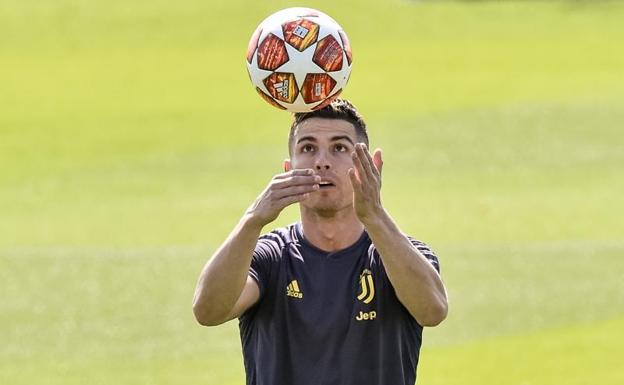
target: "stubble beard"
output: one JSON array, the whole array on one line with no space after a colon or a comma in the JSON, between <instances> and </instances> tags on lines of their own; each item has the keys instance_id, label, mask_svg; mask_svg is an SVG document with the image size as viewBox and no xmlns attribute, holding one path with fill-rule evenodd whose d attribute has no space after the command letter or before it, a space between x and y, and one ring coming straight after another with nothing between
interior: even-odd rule
<instances>
[{"instance_id":1,"label":"stubble beard","mask_svg":"<svg viewBox=\"0 0 624 385\"><path fill-rule=\"evenodd\" d=\"M334 217L339 213L353 208L352 194L348 199L344 196L338 199L319 196L312 198L310 202L301 202L301 208L302 212L305 211L324 218L330 218ZM322 194L322 191L314 193L317 194Z\"/></svg>"}]
</instances>

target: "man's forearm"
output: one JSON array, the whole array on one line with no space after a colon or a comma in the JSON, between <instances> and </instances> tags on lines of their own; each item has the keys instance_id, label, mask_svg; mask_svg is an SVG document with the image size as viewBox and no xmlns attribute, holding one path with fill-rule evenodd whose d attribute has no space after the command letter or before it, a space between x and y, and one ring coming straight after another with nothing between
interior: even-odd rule
<instances>
[{"instance_id":1,"label":"man's forearm","mask_svg":"<svg viewBox=\"0 0 624 385\"><path fill-rule=\"evenodd\" d=\"M241 294L247 278L253 252L262 228L261 224L255 223L247 213L240 221L225 241L206 264L201 273L195 292L193 304L193 310L198 321L207 323L218 322L229 314Z\"/></svg>"},{"instance_id":2,"label":"man's forearm","mask_svg":"<svg viewBox=\"0 0 624 385\"><path fill-rule=\"evenodd\" d=\"M382 209L382 213L369 223L365 223L366 229L382 259L388 276L396 292L399 299L417 321L424 326L433 326L438 324L446 317L447 309L446 291L439 275L435 269L422 253L417 249L401 231L386 211Z\"/></svg>"}]
</instances>

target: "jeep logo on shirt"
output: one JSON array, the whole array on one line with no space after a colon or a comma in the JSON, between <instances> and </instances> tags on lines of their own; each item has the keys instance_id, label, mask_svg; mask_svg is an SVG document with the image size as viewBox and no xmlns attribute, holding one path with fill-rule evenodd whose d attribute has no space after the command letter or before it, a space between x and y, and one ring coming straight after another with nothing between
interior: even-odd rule
<instances>
[{"instance_id":1,"label":"jeep logo on shirt","mask_svg":"<svg viewBox=\"0 0 624 385\"><path fill-rule=\"evenodd\" d=\"M358 321L374 320L376 317L377 316L376 311L364 312L360 311L358 315L354 318Z\"/></svg>"}]
</instances>

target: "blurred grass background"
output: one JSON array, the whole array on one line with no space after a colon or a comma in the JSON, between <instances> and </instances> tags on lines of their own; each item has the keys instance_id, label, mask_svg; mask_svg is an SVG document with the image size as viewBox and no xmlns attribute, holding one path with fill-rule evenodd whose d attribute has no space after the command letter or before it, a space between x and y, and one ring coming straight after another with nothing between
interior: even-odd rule
<instances>
[{"instance_id":1,"label":"blurred grass background","mask_svg":"<svg viewBox=\"0 0 624 385\"><path fill-rule=\"evenodd\" d=\"M295 4L284 1L118 1L0 1L0 383L7 384L239 384L245 382L236 322L213 329L195 325L190 306L195 283L202 266L287 156L286 142L290 116L264 104L249 85L243 58L251 31L269 13ZM354 101L368 120L372 145L384 149L384 202L403 230L429 243L439 254L451 301L450 318L438 328L426 330L418 384L622 384L624 377L618 358L624 356L624 198L624 148L623 3L615 1L475 2L365 1L310 1L305 5L320 9L338 20L348 33L354 52L354 69L344 96ZM285 224L297 219L297 208L289 208L275 224Z\"/></svg>"}]
</instances>

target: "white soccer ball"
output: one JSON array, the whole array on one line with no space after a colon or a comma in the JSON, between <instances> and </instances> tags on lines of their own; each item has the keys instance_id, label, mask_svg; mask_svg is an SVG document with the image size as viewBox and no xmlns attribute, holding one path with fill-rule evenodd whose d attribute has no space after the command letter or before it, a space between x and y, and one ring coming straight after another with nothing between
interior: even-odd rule
<instances>
[{"instance_id":1,"label":"white soccer ball","mask_svg":"<svg viewBox=\"0 0 624 385\"><path fill-rule=\"evenodd\" d=\"M335 20L320 11L308 8L289 8L274 13L260 23L250 40L247 52L247 67L251 81L262 98L275 107L293 112L307 112L325 107L338 96L348 81L352 66L352 56L351 49L346 33Z\"/></svg>"}]
</instances>

